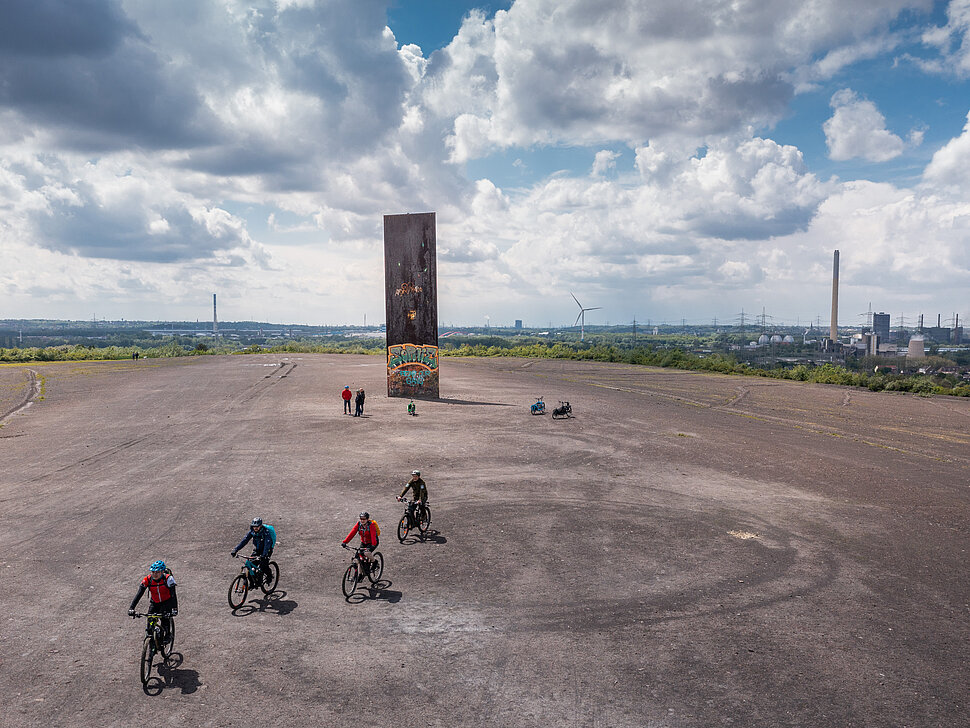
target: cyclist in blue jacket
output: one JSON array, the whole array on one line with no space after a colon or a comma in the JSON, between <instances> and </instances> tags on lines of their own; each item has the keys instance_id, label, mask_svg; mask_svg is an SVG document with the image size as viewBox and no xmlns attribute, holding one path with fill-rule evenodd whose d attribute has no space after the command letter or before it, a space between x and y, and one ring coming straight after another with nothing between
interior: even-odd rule
<instances>
[{"instance_id":1,"label":"cyclist in blue jacket","mask_svg":"<svg viewBox=\"0 0 970 728\"><path fill-rule=\"evenodd\" d=\"M271 578L268 566L274 547L273 538L268 528L264 526L261 518L257 517L252 520L250 528L242 540L231 552L231 557L236 557L237 553L252 539L255 555L258 559L258 563L261 579L265 574L266 578Z\"/></svg>"}]
</instances>

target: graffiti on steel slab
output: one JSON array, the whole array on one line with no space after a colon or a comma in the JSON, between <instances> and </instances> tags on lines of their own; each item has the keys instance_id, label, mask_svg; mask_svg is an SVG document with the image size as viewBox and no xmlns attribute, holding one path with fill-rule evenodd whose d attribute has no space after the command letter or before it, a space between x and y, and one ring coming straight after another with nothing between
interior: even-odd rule
<instances>
[{"instance_id":1,"label":"graffiti on steel slab","mask_svg":"<svg viewBox=\"0 0 970 728\"><path fill-rule=\"evenodd\" d=\"M388 346L388 369L396 370L409 365L416 365L420 368L435 371L438 367L438 347L431 345L418 345L406 343Z\"/></svg>"},{"instance_id":2,"label":"graffiti on steel slab","mask_svg":"<svg viewBox=\"0 0 970 728\"><path fill-rule=\"evenodd\" d=\"M421 293L424 289L420 286L416 285L412 282L405 282L394 292L398 296L414 293Z\"/></svg>"}]
</instances>

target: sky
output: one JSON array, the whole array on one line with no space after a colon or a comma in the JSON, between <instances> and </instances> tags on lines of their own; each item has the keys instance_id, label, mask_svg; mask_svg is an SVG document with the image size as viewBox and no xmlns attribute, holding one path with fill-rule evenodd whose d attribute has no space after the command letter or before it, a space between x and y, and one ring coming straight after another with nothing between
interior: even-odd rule
<instances>
[{"instance_id":1,"label":"sky","mask_svg":"<svg viewBox=\"0 0 970 728\"><path fill-rule=\"evenodd\" d=\"M749 322L763 314L776 325L829 324L833 250L840 250L840 323L863 324L868 310L890 312L894 326L970 316L970 0L508 0L0 0L0 319L211 320L212 293L218 294L220 319L320 325L383 322L383 214L434 211L437 223L439 322L445 326L572 325L583 304L588 324Z\"/></svg>"}]
</instances>

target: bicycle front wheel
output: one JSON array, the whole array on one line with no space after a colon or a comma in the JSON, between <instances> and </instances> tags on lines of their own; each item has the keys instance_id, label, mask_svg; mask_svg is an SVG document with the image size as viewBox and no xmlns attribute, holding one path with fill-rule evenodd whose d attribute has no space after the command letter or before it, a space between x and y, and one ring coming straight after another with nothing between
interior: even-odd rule
<instances>
[{"instance_id":1,"label":"bicycle front wheel","mask_svg":"<svg viewBox=\"0 0 970 728\"><path fill-rule=\"evenodd\" d=\"M246 575L240 574L232 581L228 594L228 601L231 608L235 610L242 606L245 602L248 592L248 580Z\"/></svg>"},{"instance_id":2,"label":"bicycle front wheel","mask_svg":"<svg viewBox=\"0 0 970 728\"><path fill-rule=\"evenodd\" d=\"M345 597L349 598L356 590L358 579L358 566L356 562L353 562L347 569L344 575L342 583L342 590Z\"/></svg>"},{"instance_id":3,"label":"bicycle front wheel","mask_svg":"<svg viewBox=\"0 0 970 728\"><path fill-rule=\"evenodd\" d=\"M154 650L151 636L146 636L144 640L140 664L140 675L143 685L147 685L150 676L151 666L154 655Z\"/></svg>"},{"instance_id":4,"label":"bicycle front wheel","mask_svg":"<svg viewBox=\"0 0 970 728\"><path fill-rule=\"evenodd\" d=\"M406 513L401 519L398 525L397 533L399 541L403 543L410 529L410 521L408 516Z\"/></svg>"},{"instance_id":5,"label":"bicycle front wheel","mask_svg":"<svg viewBox=\"0 0 970 728\"><path fill-rule=\"evenodd\" d=\"M175 638L175 621L173 617L169 621L169 625L170 629L168 642L164 643L161 648L161 653L166 662L171 655L173 650Z\"/></svg>"},{"instance_id":6,"label":"bicycle front wheel","mask_svg":"<svg viewBox=\"0 0 970 728\"><path fill-rule=\"evenodd\" d=\"M430 506L424 505L419 516L418 527L421 534L426 533L431 523L431 511Z\"/></svg>"},{"instance_id":7,"label":"bicycle front wheel","mask_svg":"<svg viewBox=\"0 0 970 728\"><path fill-rule=\"evenodd\" d=\"M274 561L268 563L266 575L261 586L262 591L266 594L269 594L273 592L278 583L279 577L279 569L278 564Z\"/></svg>"},{"instance_id":8,"label":"bicycle front wheel","mask_svg":"<svg viewBox=\"0 0 970 728\"><path fill-rule=\"evenodd\" d=\"M376 551L371 555L372 557L370 567L367 574L371 583L377 583L380 579L383 571L384 563L383 557L381 553Z\"/></svg>"}]
</instances>

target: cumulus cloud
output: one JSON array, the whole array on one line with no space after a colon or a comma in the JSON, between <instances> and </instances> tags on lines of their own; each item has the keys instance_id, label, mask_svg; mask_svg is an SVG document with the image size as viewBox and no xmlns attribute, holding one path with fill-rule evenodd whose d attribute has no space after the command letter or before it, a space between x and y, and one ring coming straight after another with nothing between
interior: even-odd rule
<instances>
[{"instance_id":1,"label":"cumulus cloud","mask_svg":"<svg viewBox=\"0 0 970 728\"><path fill-rule=\"evenodd\" d=\"M603 176L616 168L616 159L620 157L619 153L609 150L601 150L596 153L591 172L592 176Z\"/></svg>"},{"instance_id":2,"label":"cumulus cloud","mask_svg":"<svg viewBox=\"0 0 970 728\"><path fill-rule=\"evenodd\" d=\"M961 77L970 76L970 2L966 0L951 0L946 8L947 22L944 26L937 26L924 32L922 38L926 45L937 49L941 54L942 58L924 59L912 59L925 70L943 73L952 73Z\"/></svg>"},{"instance_id":3,"label":"cumulus cloud","mask_svg":"<svg viewBox=\"0 0 970 728\"><path fill-rule=\"evenodd\" d=\"M901 190L820 180L806 166L799 149L770 140L770 128L789 112L792 97L826 81L860 59L876 58L904 42L894 25L903 12L931 10L931 0L833 0L715 3L698 0L519 0L493 16L471 10L449 44L427 56L387 27L388 0L80 0L38 0L9 9L0 28L0 230L5 251L0 281L18 296L59 288L65 300L124 300L132 291L169 300L224 286L219 299L229 305L232 287L302 311L306 298L325 301L335 321L365 300L381 300L381 214L437 210L442 291L454 300L492 299L528 307L568 289L592 294L590 305L724 305L717 292L792 291L817 274L811 266L844 215L895 266L920 265L890 248L927 221L947 259L958 260L968 132L938 151L909 203ZM825 131L833 159L883 161L899 155L905 146L873 103L848 90L835 95ZM947 26L923 38L959 69L967 2L951 2ZM593 165L538 178L542 149L575 149ZM507 150L515 170L515 190L473 165L497 160ZM622 169L616 149L634 149L635 165ZM920 127L909 134L910 145L922 140ZM849 206L869 204L869 218Z\"/></svg>"},{"instance_id":4,"label":"cumulus cloud","mask_svg":"<svg viewBox=\"0 0 970 728\"><path fill-rule=\"evenodd\" d=\"M636 144L664 137L723 135L743 125L769 126L783 116L798 84L829 77L850 62L888 50L898 41L887 31L894 17L906 9L928 9L930 0L891 0L874 4L864 0L838 1L717 4L669 0L647 3L624 0L591 4L582 0L520 0L488 20L480 12L469 15L456 39L432 59L424 78L428 106L440 113L459 107L452 116L470 115L454 126L451 145L458 161L486 152L483 138L493 147L557 143L594 144L613 139ZM820 64L817 55L824 54L831 60Z\"/></svg>"},{"instance_id":5,"label":"cumulus cloud","mask_svg":"<svg viewBox=\"0 0 970 728\"><path fill-rule=\"evenodd\" d=\"M968 113L967 121L960 136L953 139L936 152L924 173L924 180L928 185L936 187L949 187L959 192L965 189L970 189L970 113Z\"/></svg>"},{"instance_id":6,"label":"cumulus cloud","mask_svg":"<svg viewBox=\"0 0 970 728\"><path fill-rule=\"evenodd\" d=\"M830 158L837 161L859 158L874 162L884 162L899 156L903 151L904 141L885 128L885 119L874 103L860 97L850 89L843 89L833 95L830 103L835 113L823 125Z\"/></svg>"}]
</instances>

